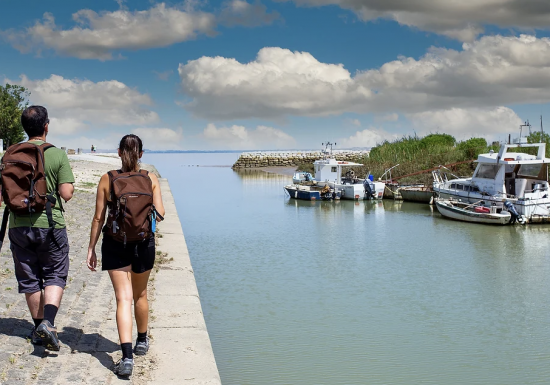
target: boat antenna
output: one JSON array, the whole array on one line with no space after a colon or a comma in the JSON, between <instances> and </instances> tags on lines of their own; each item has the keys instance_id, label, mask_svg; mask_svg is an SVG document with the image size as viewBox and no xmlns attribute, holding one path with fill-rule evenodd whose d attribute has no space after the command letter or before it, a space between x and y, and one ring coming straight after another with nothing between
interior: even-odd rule
<instances>
[{"instance_id":1,"label":"boat antenna","mask_svg":"<svg viewBox=\"0 0 550 385\"><path fill-rule=\"evenodd\" d=\"M540 118L541 128L541 136L540 140L542 143L544 136L543 123L542 116L541 114Z\"/></svg>"}]
</instances>

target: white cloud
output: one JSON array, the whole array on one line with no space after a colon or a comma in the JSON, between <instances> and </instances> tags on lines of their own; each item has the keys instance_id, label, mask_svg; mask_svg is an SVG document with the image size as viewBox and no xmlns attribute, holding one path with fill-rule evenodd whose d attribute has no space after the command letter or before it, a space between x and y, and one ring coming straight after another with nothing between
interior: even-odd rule
<instances>
[{"instance_id":1,"label":"white cloud","mask_svg":"<svg viewBox=\"0 0 550 385\"><path fill-rule=\"evenodd\" d=\"M240 63L234 59L219 57L202 57L179 66L182 89L193 100L185 108L198 116L213 119L261 118L280 119L289 116L318 116L337 115L348 112L359 113L411 113L459 108L487 108L511 104L550 102L550 39L522 35L518 37L486 36L470 44L464 44L461 51L433 48L421 59L403 58L384 64L381 68L359 72L353 76L340 64L321 63L307 52L296 52L274 47L260 50L255 61L248 63Z\"/></svg>"},{"instance_id":2,"label":"white cloud","mask_svg":"<svg viewBox=\"0 0 550 385\"><path fill-rule=\"evenodd\" d=\"M87 130L89 125L77 119L73 118L59 118L51 117L49 126L51 130L55 131L59 135L70 135Z\"/></svg>"},{"instance_id":3,"label":"white cloud","mask_svg":"<svg viewBox=\"0 0 550 385\"><path fill-rule=\"evenodd\" d=\"M199 116L220 119L249 118L247 117L278 118L288 115L323 116L344 112L347 107L355 106L365 100L370 91L365 89L358 89L349 72L339 65L320 63L311 54L303 52L294 52L279 48L264 48L259 51L256 61L243 65L234 59L228 59L221 57L204 57L180 65L178 70L180 75L184 92L195 100L185 107Z\"/></svg>"},{"instance_id":4,"label":"white cloud","mask_svg":"<svg viewBox=\"0 0 550 385\"><path fill-rule=\"evenodd\" d=\"M153 150L177 150L182 148L183 133L182 129L174 130L167 128L139 128L132 130L132 133L138 136L142 139L144 147L145 148Z\"/></svg>"},{"instance_id":5,"label":"white cloud","mask_svg":"<svg viewBox=\"0 0 550 385\"><path fill-rule=\"evenodd\" d=\"M358 119L348 119L347 122L352 125L358 127L362 126L361 125L361 121Z\"/></svg>"},{"instance_id":6,"label":"white cloud","mask_svg":"<svg viewBox=\"0 0 550 385\"><path fill-rule=\"evenodd\" d=\"M147 10L139 11L129 11L123 7L117 11L97 13L88 9L83 9L73 14L73 19L77 25L71 29L63 30L56 25L53 15L49 13L45 13L42 21L37 21L35 25L23 31L4 31L4 36L14 47L23 52L38 51L44 47L51 49L62 55L72 56L83 59L92 59L109 60L113 58L113 51L124 49L135 50L167 46L195 38L200 33L213 36L216 23L214 14L191 10L183 10L177 7L170 7L160 3Z\"/></svg>"},{"instance_id":7,"label":"white cloud","mask_svg":"<svg viewBox=\"0 0 550 385\"><path fill-rule=\"evenodd\" d=\"M370 128L360 131L358 131L353 135L347 138L343 138L337 141L339 147L342 148L365 147L373 147L382 142L386 140L392 140L396 138L396 136L392 134L388 133L383 130L372 127L368 127Z\"/></svg>"},{"instance_id":8,"label":"white cloud","mask_svg":"<svg viewBox=\"0 0 550 385\"><path fill-rule=\"evenodd\" d=\"M158 122L159 118L156 112L152 111L148 108L152 103L151 98L147 95L139 92L116 80L97 82L79 79L66 79L61 76L53 75L46 79L32 80L23 75L19 82L7 81L12 84L17 83L29 89L31 93L30 99L31 103L45 106L48 110L51 122L51 130L71 134L88 126L93 127L104 125L144 125Z\"/></svg>"},{"instance_id":9,"label":"white cloud","mask_svg":"<svg viewBox=\"0 0 550 385\"><path fill-rule=\"evenodd\" d=\"M224 4L224 6L219 17L220 23L229 26L235 26L237 25L251 27L256 27L262 25L268 25L280 18L279 13L275 11L270 13L267 12L267 7L258 1L252 4L242 0L230 0Z\"/></svg>"},{"instance_id":10,"label":"white cloud","mask_svg":"<svg viewBox=\"0 0 550 385\"><path fill-rule=\"evenodd\" d=\"M111 12L106 11L98 13L89 9L83 9L71 15L76 26L69 29L64 29L56 24L53 13L45 13L42 20L36 21L34 25L23 30L14 30L0 31L0 35L22 53L33 52L40 54L43 49L50 49L61 55L87 59L111 60L120 57L119 50L138 50L168 46L195 39L198 35L215 36L217 25L254 27L271 23L281 17L277 12L267 12L267 8L258 1L252 3L242 0L230 0L216 14L197 10L201 2L188 0L180 6L168 6L163 1L145 10L130 11L123 1L117 0L121 9Z\"/></svg>"},{"instance_id":11,"label":"white cloud","mask_svg":"<svg viewBox=\"0 0 550 385\"><path fill-rule=\"evenodd\" d=\"M242 126L234 125L230 127L222 127L218 128L213 124L208 124L204 130L202 135L204 139L217 148L230 149L287 149L295 146L296 142L294 138L280 130L271 127L259 126L255 130L250 130Z\"/></svg>"},{"instance_id":12,"label":"white cloud","mask_svg":"<svg viewBox=\"0 0 550 385\"><path fill-rule=\"evenodd\" d=\"M490 109L472 108L468 109L454 108L446 110L434 111L427 111L406 116L410 119L420 135L424 135L436 132L442 132L453 135L459 139L472 137L487 136L493 138L499 135L509 133L518 133L518 128L522 121L512 109L505 107L499 107Z\"/></svg>"},{"instance_id":13,"label":"white cloud","mask_svg":"<svg viewBox=\"0 0 550 385\"><path fill-rule=\"evenodd\" d=\"M386 19L393 20L401 24L440 34L463 41L473 41L478 35L484 31L484 25L494 25L504 28L514 28L527 29L538 28L547 30L550 25L550 6L547 1L539 0L424 0L417 1L402 0L293 0L297 5L316 6L337 5L344 9L352 10L364 21L371 21L379 19Z\"/></svg>"}]
</instances>

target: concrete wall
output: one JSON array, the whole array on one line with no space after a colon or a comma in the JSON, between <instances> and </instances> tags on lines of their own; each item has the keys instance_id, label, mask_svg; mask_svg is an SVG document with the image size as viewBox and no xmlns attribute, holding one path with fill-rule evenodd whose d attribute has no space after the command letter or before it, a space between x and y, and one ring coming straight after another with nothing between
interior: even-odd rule
<instances>
[{"instance_id":1,"label":"concrete wall","mask_svg":"<svg viewBox=\"0 0 550 385\"><path fill-rule=\"evenodd\" d=\"M302 152L252 152L242 153L237 161L232 167L233 169L267 167L291 167L296 166L302 163L312 163L316 160L321 159L324 155L319 151L304 151ZM361 162L362 159L369 154L369 151L353 151L339 150L332 153L337 160L344 161Z\"/></svg>"},{"instance_id":2,"label":"concrete wall","mask_svg":"<svg viewBox=\"0 0 550 385\"><path fill-rule=\"evenodd\" d=\"M152 379L148 385L179 385L183 384L196 385L220 385L221 382L204 318L194 275L187 247L173 197L167 179L159 179L166 212L165 220L159 224L159 232L163 236L158 238L158 250L167 253L169 258L174 259L165 266L163 265L155 276L155 300L150 304L155 318L150 321L151 335L155 338L150 350L159 358Z\"/></svg>"}]
</instances>

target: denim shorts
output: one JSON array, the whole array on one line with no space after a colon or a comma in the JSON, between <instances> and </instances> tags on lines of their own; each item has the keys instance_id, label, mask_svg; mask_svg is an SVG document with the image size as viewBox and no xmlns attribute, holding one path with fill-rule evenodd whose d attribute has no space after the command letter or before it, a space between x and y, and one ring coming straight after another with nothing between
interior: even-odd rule
<instances>
[{"instance_id":1,"label":"denim shorts","mask_svg":"<svg viewBox=\"0 0 550 385\"><path fill-rule=\"evenodd\" d=\"M10 247L12 252L15 268L15 273L18 284L19 293L35 293L47 286L58 286L65 289L69 268L69 246L66 228L60 229L55 229L24 227L9 228Z\"/></svg>"},{"instance_id":2,"label":"denim shorts","mask_svg":"<svg viewBox=\"0 0 550 385\"><path fill-rule=\"evenodd\" d=\"M142 273L152 269L155 261L155 238L153 233L150 238L140 242L128 242L125 246L123 242L117 241L107 234L104 233L101 249L102 257L102 270L114 270L131 265L131 270L135 273Z\"/></svg>"}]
</instances>

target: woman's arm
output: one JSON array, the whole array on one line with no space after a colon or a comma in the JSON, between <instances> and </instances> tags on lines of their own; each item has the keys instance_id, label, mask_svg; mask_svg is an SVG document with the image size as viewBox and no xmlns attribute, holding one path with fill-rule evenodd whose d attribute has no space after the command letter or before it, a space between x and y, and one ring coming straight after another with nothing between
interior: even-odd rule
<instances>
[{"instance_id":1,"label":"woman's arm","mask_svg":"<svg viewBox=\"0 0 550 385\"><path fill-rule=\"evenodd\" d=\"M153 203L157 212L162 216L164 217L165 213L165 209L163 204L161 191L159 182L157 176L151 173L149 175L151 179L153 187ZM161 221L161 219L157 217L157 221Z\"/></svg>"},{"instance_id":2,"label":"woman's arm","mask_svg":"<svg viewBox=\"0 0 550 385\"><path fill-rule=\"evenodd\" d=\"M97 264L97 257L95 252L95 248L99 238L103 224L104 224L107 205L107 197L109 193L109 177L106 173L100 180L97 191L95 213L92 220L89 245L88 251L87 264L91 271L95 271Z\"/></svg>"}]
</instances>

